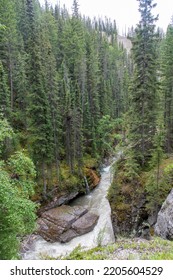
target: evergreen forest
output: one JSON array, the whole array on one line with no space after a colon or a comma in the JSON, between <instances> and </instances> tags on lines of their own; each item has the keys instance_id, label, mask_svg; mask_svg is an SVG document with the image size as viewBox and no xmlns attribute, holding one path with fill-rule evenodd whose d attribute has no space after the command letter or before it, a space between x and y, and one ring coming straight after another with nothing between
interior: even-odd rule
<instances>
[{"instance_id":1,"label":"evergreen forest","mask_svg":"<svg viewBox=\"0 0 173 280\"><path fill-rule=\"evenodd\" d=\"M153 0L137 0L139 4L140 20L136 27L129 28L124 37L133 44L130 53L119 40L120 36L115 22L107 18L92 18L81 16L78 1L74 0L71 12L57 4L53 7L45 0L45 5L41 6L38 0L0 0L0 259L19 259L20 241L24 236L35 231L38 208L52 199L52 194L73 193L85 194L86 178L90 184L91 176L99 177L99 168L105 159L113 157L120 150L120 158L114 167L114 176L108 195L112 211L112 221L118 216L117 224L120 232L136 230L144 220L158 211L173 186L173 20L171 20L165 34L161 28L156 28L158 17L152 14L156 5ZM144 196L143 214L136 213L134 217L135 223L129 223L129 214L132 210L132 205L139 204Z\"/></svg>"}]
</instances>

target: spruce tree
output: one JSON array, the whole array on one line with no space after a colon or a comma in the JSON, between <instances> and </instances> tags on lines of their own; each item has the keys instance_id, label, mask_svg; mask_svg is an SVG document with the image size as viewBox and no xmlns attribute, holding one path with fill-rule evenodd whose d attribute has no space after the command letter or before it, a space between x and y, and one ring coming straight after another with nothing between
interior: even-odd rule
<instances>
[{"instance_id":1,"label":"spruce tree","mask_svg":"<svg viewBox=\"0 0 173 280\"><path fill-rule=\"evenodd\" d=\"M5 71L8 71L8 76L10 92L10 102L11 110L13 110L14 104L15 95L14 86L14 72L16 61L16 56L18 52L17 41L18 43L17 28L16 11L15 2L11 0L6 0L8 1L2 1L1 5L0 3L0 8L1 22L5 27L5 29L0 31L0 58L3 64Z\"/></svg>"},{"instance_id":2,"label":"spruce tree","mask_svg":"<svg viewBox=\"0 0 173 280\"><path fill-rule=\"evenodd\" d=\"M37 15L34 8L34 0L27 0L26 4L26 8L28 20L28 36L27 40L26 49L28 53L28 70L27 68L28 81L30 85L28 96L27 119L29 135L28 144L34 160L39 171L39 175L42 177L43 183L43 192L46 196L47 188L47 165L52 161L53 153L53 129L51 121L50 103L49 102L48 93L46 92L44 67L42 54L41 53L43 41L41 40L40 23L37 26Z\"/></svg>"},{"instance_id":3,"label":"spruce tree","mask_svg":"<svg viewBox=\"0 0 173 280\"><path fill-rule=\"evenodd\" d=\"M135 159L137 160L137 163L143 166L147 163L151 155L151 149L153 148L154 136L156 131L157 93L156 61L156 51L155 47L156 41L155 26L155 22L158 17L153 16L151 11L157 4L153 4L153 0L138 0L139 4L139 10L141 17L140 21L135 31L136 33L135 37L133 41L133 45L134 75L131 88L131 97L130 120L130 128L129 126L130 135L129 140L135 155Z\"/></svg>"},{"instance_id":4,"label":"spruce tree","mask_svg":"<svg viewBox=\"0 0 173 280\"><path fill-rule=\"evenodd\" d=\"M59 151L61 146L60 142L62 135L62 131L61 124L62 118L60 114L59 89L59 75L56 68L56 61L54 53L56 54L55 46L57 38L56 33L55 19L52 16L48 6L46 6L46 10L42 17L41 29L40 33L41 35L41 39L42 45L41 43L42 53L42 60L43 74L44 86L50 109L50 118L52 129L53 136L52 141L53 149L54 151L52 157L52 163L50 163L50 169L55 162L56 168L57 180L59 181Z\"/></svg>"},{"instance_id":5,"label":"spruce tree","mask_svg":"<svg viewBox=\"0 0 173 280\"><path fill-rule=\"evenodd\" d=\"M10 107L10 94L7 82L7 76L5 72L1 60L0 62L0 114L7 118L9 117Z\"/></svg>"},{"instance_id":6,"label":"spruce tree","mask_svg":"<svg viewBox=\"0 0 173 280\"><path fill-rule=\"evenodd\" d=\"M97 147L96 131L98 122L100 118L100 114L99 93L99 82L100 78L99 67L99 63L97 40L97 36L96 31L95 33L93 29L90 34L87 34L86 45L87 71L86 82L87 95L85 98L85 104L86 104L84 112L84 120L85 138L89 140L87 141L91 144L89 146L92 148L90 152L94 156L96 155Z\"/></svg>"},{"instance_id":7,"label":"spruce tree","mask_svg":"<svg viewBox=\"0 0 173 280\"><path fill-rule=\"evenodd\" d=\"M173 41L173 21L172 19L172 23L170 23L167 29L166 36L163 45L162 57L161 62L161 85L162 93L163 97L162 98L164 110L164 119L166 136L165 141L166 152L168 153L172 153L173 149L173 47L172 49Z\"/></svg>"}]
</instances>

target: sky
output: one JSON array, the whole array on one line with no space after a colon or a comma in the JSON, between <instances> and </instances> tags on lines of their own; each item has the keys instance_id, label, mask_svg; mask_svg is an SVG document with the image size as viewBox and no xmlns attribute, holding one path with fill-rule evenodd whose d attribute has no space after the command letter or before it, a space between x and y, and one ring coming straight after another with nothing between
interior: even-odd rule
<instances>
[{"instance_id":1,"label":"sky","mask_svg":"<svg viewBox=\"0 0 173 280\"><path fill-rule=\"evenodd\" d=\"M110 18L114 20L115 18L120 33L124 33L126 28L133 26L137 24L139 20L138 3L136 0L78 0L80 13L83 15L90 16L91 18L95 16L101 16ZM159 14L159 20L156 24L160 27L165 31L168 25L173 14L173 0L156 0L153 2L157 3L157 7L153 11L154 14ZM73 0L48 0L50 4L60 3L62 7L64 3L68 10L71 11ZM42 5L45 0L39 0Z\"/></svg>"}]
</instances>

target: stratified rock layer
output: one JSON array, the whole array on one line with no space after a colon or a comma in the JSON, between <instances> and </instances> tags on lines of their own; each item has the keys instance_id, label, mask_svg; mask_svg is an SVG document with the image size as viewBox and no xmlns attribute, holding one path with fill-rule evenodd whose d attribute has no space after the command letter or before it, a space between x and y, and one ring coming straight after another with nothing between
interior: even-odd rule
<instances>
[{"instance_id":1,"label":"stratified rock layer","mask_svg":"<svg viewBox=\"0 0 173 280\"><path fill-rule=\"evenodd\" d=\"M173 188L165 201L162 206L161 209L158 214L156 226L155 224L155 233L165 239L173 240Z\"/></svg>"},{"instance_id":2,"label":"stratified rock layer","mask_svg":"<svg viewBox=\"0 0 173 280\"><path fill-rule=\"evenodd\" d=\"M92 213L88 212L88 210L80 206L76 206L72 207L65 205L58 207L44 212L38 220L38 231L37 229L38 234L42 236L46 240L52 242L58 241L63 243L69 241L75 237L87 233L92 230L95 226L98 220L98 216Z\"/></svg>"},{"instance_id":3,"label":"stratified rock layer","mask_svg":"<svg viewBox=\"0 0 173 280\"><path fill-rule=\"evenodd\" d=\"M39 209L37 214L40 216L41 215L46 211L50 209L52 209L59 206L67 204L67 203L75 198L80 193L76 191L69 193L63 192L57 195L56 194L56 188L55 190L55 195L53 192L53 197L51 201L47 203Z\"/></svg>"}]
</instances>

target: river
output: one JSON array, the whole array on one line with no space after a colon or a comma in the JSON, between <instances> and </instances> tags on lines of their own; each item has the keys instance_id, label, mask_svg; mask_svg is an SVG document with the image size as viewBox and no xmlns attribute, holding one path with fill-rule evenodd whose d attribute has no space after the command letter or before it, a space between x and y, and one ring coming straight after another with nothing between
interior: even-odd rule
<instances>
[{"instance_id":1,"label":"river","mask_svg":"<svg viewBox=\"0 0 173 280\"><path fill-rule=\"evenodd\" d=\"M108 189L111 183L111 176L112 178L111 169L111 165L103 169L101 175L101 179L99 185L91 192L87 195L78 198L73 201L70 205L72 206L76 205L80 205L86 207L90 211L99 215L99 218L97 224L94 229L90 232L81 236L75 238L69 242L64 244L59 242L49 243L39 236L37 236L29 250L23 254L22 258L31 260L36 259L44 259L45 256L58 257L56 256L64 255L71 252L73 249L79 245L87 249L95 247L99 244L102 245L106 245L115 241L112 225L111 218L111 209L108 201L106 197Z\"/></svg>"}]
</instances>

